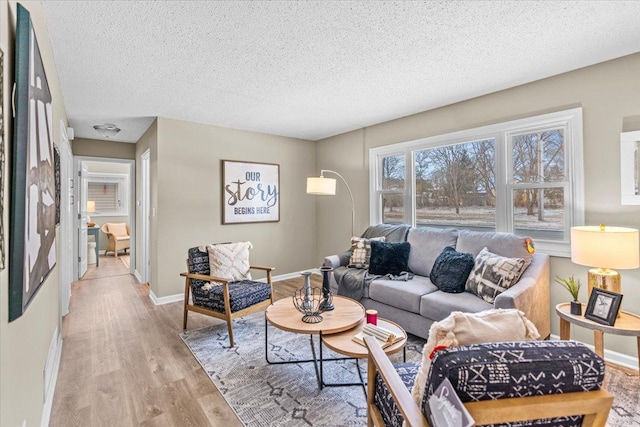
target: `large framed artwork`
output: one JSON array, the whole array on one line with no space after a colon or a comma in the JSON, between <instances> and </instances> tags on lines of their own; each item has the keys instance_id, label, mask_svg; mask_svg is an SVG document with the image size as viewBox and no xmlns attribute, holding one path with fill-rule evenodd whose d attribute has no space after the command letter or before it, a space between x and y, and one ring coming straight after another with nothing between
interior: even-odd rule
<instances>
[{"instance_id":1,"label":"large framed artwork","mask_svg":"<svg viewBox=\"0 0 640 427\"><path fill-rule=\"evenodd\" d=\"M222 160L222 224L233 224L263 222L276 222L280 220L279 164L247 162L228 160Z\"/></svg>"},{"instance_id":2,"label":"large framed artwork","mask_svg":"<svg viewBox=\"0 0 640 427\"><path fill-rule=\"evenodd\" d=\"M56 213L55 192L55 172L53 148L53 122L52 99L33 26L28 11L18 3L17 14L15 60L15 116L13 130L11 201L9 249L11 256L9 267L9 321L13 321L22 315L53 269L56 263L55 236Z\"/></svg>"}]
</instances>

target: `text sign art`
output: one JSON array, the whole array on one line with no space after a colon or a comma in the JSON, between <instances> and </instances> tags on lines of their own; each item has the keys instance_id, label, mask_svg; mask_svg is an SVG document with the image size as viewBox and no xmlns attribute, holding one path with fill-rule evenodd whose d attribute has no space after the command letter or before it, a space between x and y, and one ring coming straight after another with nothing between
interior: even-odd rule
<instances>
[{"instance_id":1,"label":"text sign art","mask_svg":"<svg viewBox=\"0 0 640 427\"><path fill-rule=\"evenodd\" d=\"M270 222L279 221L280 194L279 189L279 164L244 162L223 160L223 224L232 224L254 222Z\"/></svg>"}]
</instances>

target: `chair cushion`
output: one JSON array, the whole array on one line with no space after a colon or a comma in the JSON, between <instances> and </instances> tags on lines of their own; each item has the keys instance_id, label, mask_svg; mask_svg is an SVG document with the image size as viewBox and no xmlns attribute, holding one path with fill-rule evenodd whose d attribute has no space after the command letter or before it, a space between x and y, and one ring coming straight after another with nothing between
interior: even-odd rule
<instances>
[{"instance_id":1,"label":"chair cushion","mask_svg":"<svg viewBox=\"0 0 640 427\"><path fill-rule=\"evenodd\" d=\"M416 404L420 405L423 398L431 364L431 354L436 346L448 346L453 347L474 344L507 341L521 341L538 339L539 335L534 325L525 317L523 313L515 309L493 309L477 313L453 312L442 321L433 323L430 329L428 339L423 349L422 363L412 391L412 395Z\"/></svg>"},{"instance_id":2,"label":"chair cushion","mask_svg":"<svg viewBox=\"0 0 640 427\"><path fill-rule=\"evenodd\" d=\"M497 296L511 287L517 282L527 266L524 258L510 258L501 256L488 251L486 247L481 250L476 258L472 269L465 286L465 290L474 294L483 299L487 302L493 304Z\"/></svg>"},{"instance_id":3,"label":"chair cushion","mask_svg":"<svg viewBox=\"0 0 640 427\"><path fill-rule=\"evenodd\" d=\"M575 341L528 341L526 342L504 342L454 347L437 352L433 360L427 389L420 407L425 414L428 399L445 378L449 379L462 402L489 400L505 398L598 390L602 385L605 369L603 360L583 344ZM536 425L563 426L582 425L582 416L538 421L512 423L517 426Z\"/></svg>"},{"instance_id":4,"label":"chair cushion","mask_svg":"<svg viewBox=\"0 0 640 427\"><path fill-rule=\"evenodd\" d=\"M115 237L119 237L123 236L128 237L129 235L127 229L127 227L125 223L109 223L107 228L108 228L109 233L114 235Z\"/></svg>"},{"instance_id":5,"label":"chair cushion","mask_svg":"<svg viewBox=\"0 0 640 427\"><path fill-rule=\"evenodd\" d=\"M231 312L236 312L268 299L271 293L271 288L269 284L264 282L257 282L249 280L228 283L229 289ZM223 296L223 287L220 285L214 285L208 290L202 287L193 289L192 294L193 304L199 306L208 308L221 313L225 313L225 308Z\"/></svg>"},{"instance_id":6,"label":"chair cushion","mask_svg":"<svg viewBox=\"0 0 640 427\"><path fill-rule=\"evenodd\" d=\"M249 257L249 250L253 248L251 242L238 242L236 243L230 243L207 245L206 248L209 256L210 274L217 277L229 279L233 281L246 280L251 280Z\"/></svg>"},{"instance_id":7,"label":"chair cushion","mask_svg":"<svg viewBox=\"0 0 640 427\"><path fill-rule=\"evenodd\" d=\"M130 236L115 236L115 240L118 241L126 241L130 240Z\"/></svg>"},{"instance_id":8,"label":"chair cushion","mask_svg":"<svg viewBox=\"0 0 640 427\"><path fill-rule=\"evenodd\" d=\"M380 412L386 426L395 427L401 427L403 423L404 419L383 380L379 373L376 376L376 383L375 388L374 401ZM406 362L408 363L394 364L394 368L409 391L413 386L414 381L419 368L419 364L414 362Z\"/></svg>"}]
</instances>

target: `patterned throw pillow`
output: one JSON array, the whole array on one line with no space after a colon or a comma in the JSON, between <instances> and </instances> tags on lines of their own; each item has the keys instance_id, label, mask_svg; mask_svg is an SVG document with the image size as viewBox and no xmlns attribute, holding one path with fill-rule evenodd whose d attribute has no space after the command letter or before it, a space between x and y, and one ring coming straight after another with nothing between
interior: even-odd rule
<instances>
[{"instance_id":1,"label":"patterned throw pillow","mask_svg":"<svg viewBox=\"0 0 640 427\"><path fill-rule=\"evenodd\" d=\"M378 237L369 239L357 237L352 237L351 242L351 255L348 266L350 268L355 268L368 269L371 253L371 240L385 242L385 236Z\"/></svg>"},{"instance_id":2,"label":"patterned throw pillow","mask_svg":"<svg viewBox=\"0 0 640 427\"><path fill-rule=\"evenodd\" d=\"M239 242L235 243L227 243L223 244L207 245L206 249L209 255L210 275L223 278L228 278L234 281L238 281L246 279L251 280L249 257L249 250L253 248L251 242Z\"/></svg>"},{"instance_id":3,"label":"patterned throw pillow","mask_svg":"<svg viewBox=\"0 0 640 427\"><path fill-rule=\"evenodd\" d=\"M436 259L430 274L430 279L433 284L438 287L441 291L449 293L461 293L465 291L465 284L474 265L474 259L472 254L457 252L453 247L447 246Z\"/></svg>"},{"instance_id":4,"label":"patterned throw pillow","mask_svg":"<svg viewBox=\"0 0 640 427\"><path fill-rule=\"evenodd\" d=\"M488 302L493 304L497 295L507 290L517 282L525 269L525 260L522 258L513 258L503 257L488 251L486 247L476 256L474 267L470 274L465 286L465 290L474 294Z\"/></svg>"}]
</instances>

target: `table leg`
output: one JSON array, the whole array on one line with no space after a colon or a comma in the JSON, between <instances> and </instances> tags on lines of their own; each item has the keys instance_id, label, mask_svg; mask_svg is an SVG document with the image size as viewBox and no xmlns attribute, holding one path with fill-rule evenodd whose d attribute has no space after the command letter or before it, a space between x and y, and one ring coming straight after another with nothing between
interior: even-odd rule
<instances>
[{"instance_id":1,"label":"table leg","mask_svg":"<svg viewBox=\"0 0 640 427\"><path fill-rule=\"evenodd\" d=\"M604 359L604 334L602 331L594 330L594 341L595 353L599 356Z\"/></svg>"},{"instance_id":2,"label":"table leg","mask_svg":"<svg viewBox=\"0 0 640 427\"><path fill-rule=\"evenodd\" d=\"M569 340L570 338L570 330L571 326L570 322L562 318L560 318L560 339L563 340Z\"/></svg>"},{"instance_id":3,"label":"table leg","mask_svg":"<svg viewBox=\"0 0 640 427\"><path fill-rule=\"evenodd\" d=\"M638 373L640 376L640 336L638 336L637 339L637 353L639 361L639 369Z\"/></svg>"}]
</instances>

